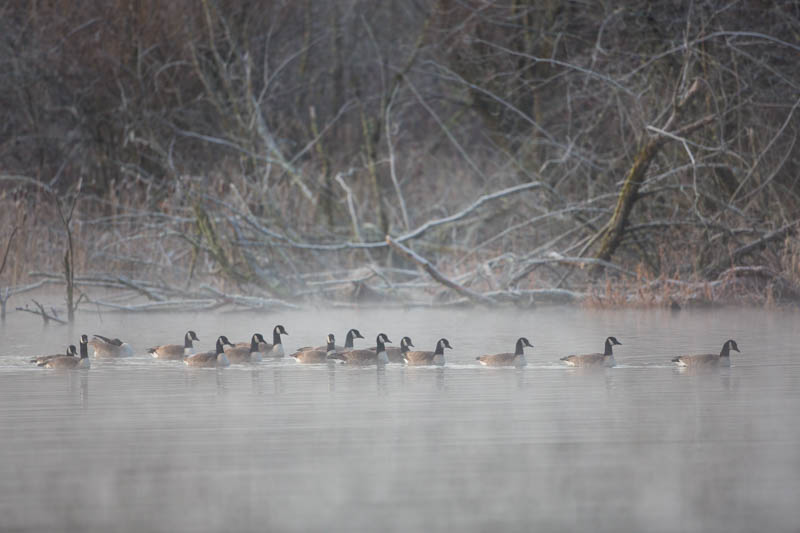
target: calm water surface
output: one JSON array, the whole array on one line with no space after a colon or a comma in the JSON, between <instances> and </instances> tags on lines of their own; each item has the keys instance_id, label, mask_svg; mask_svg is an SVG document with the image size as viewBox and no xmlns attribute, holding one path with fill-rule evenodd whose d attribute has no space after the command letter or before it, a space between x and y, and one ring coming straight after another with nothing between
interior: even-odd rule
<instances>
[{"instance_id":1,"label":"calm water surface","mask_svg":"<svg viewBox=\"0 0 800 533\"><path fill-rule=\"evenodd\" d=\"M373 310L296 312L278 315L192 314L80 315L73 331L64 326L44 327L33 318L13 313L0 329L0 522L1 531L467 531L800 531L800 361L797 313L722 310L682 313L545 309L527 312ZM453 346L444 368L361 368L297 365L292 358L224 369L190 369L178 362L155 361L145 354L147 346L180 341L188 328L198 331L201 349L211 349L218 334L245 341L255 330L268 335L276 322L287 328L286 347L322 343L329 330L342 342L347 328L358 327L371 343L381 330L396 342L408 334L419 349L432 349L439 336L447 337ZM27 355L58 352L84 332L116 336L129 341L140 355L126 360L93 361L91 370L61 372L31 367ZM669 366L670 357L687 352L717 352L725 338L736 338L743 354L733 353L733 367L702 373L684 373ZM616 335L623 344L615 351L618 368L586 372L561 366L558 358L571 353L600 351L606 335ZM524 370L476 367L475 355L511 350L521 334L534 343Z\"/></svg>"}]
</instances>

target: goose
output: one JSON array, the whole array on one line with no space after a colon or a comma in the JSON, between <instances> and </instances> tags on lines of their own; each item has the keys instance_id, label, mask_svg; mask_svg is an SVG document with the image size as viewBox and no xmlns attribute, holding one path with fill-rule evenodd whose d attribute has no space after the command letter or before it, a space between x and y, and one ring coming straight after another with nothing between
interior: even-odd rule
<instances>
[{"instance_id":1,"label":"goose","mask_svg":"<svg viewBox=\"0 0 800 533\"><path fill-rule=\"evenodd\" d=\"M571 355L561 358L561 361L565 361L568 366L605 366L610 367L615 365L612 349L612 345L623 345L615 337L611 336L605 340L605 348L603 353L593 353L587 354Z\"/></svg>"},{"instance_id":2,"label":"goose","mask_svg":"<svg viewBox=\"0 0 800 533\"><path fill-rule=\"evenodd\" d=\"M40 356L30 359L30 363L35 363L39 366L44 366L45 363L49 361L57 358L66 356L73 357L77 355L77 350L75 345L69 345L68 349L67 349L65 354L44 355Z\"/></svg>"},{"instance_id":3,"label":"goose","mask_svg":"<svg viewBox=\"0 0 800 533\"><path fill-rule=\"evenodd\" d=\"M90 368L90 362L88 356L88 339L87 335L82 335L80 343L80 357L68 356L66 355L49 360L40 365L46 368L67 369L73 369L75 368L86 369Z\"/></svg>"},{"instance_id":4,"label":"goose","mask_svg":"<svg viewBox=\"0 0 800 533\"><path fill-rule=\"evenodd\" d=\"M216 347L214 351L201 352L188 356L184 358L184 363L189 366L198 367L222 367L229 366L230 363L224 351L224 345L232 345L225 335L218 337L216 343Z\"/></svg>"},{"instance_id":5,"label":"goose","mask_svg":"<svg viewBox=\"0 0 800 533\"><path fill-rule=\"evenodd\" d=\"M166 360L182 360L186 355L190 355L193 351L193 341L199 341L199 339L194 331L190 330L185 334L184 345L176 344L167 344L147 349L149 353L155 358Z\"/></svg>"},{"instance_id":6,"label":"goose","mask_svg":"<svg viewBox=\"0 0 800 533\"><path fill-rule=\"evenodd\" d=\"M409 347L414 347L411 338L405 335L400 342L400 347L386 347L386 352L390 363L404 363L406 354L409 350Z\"/></svg>"},{"instance_id":7,"label":"goose","mask_svg":"<svg viewBox=\"0 0 800 533\"><path fill-rule=\"evenodd\" d=\"M342 360L344 363L362 365L377 364L383 364L388 363L388 357L385 348L385 343L391 343L387 335L383 333L379 333L376 338L376 347L374 350L364 349L353 350L341 352L336 352L327 356L329 359Z\"/></svg>"},{"instance_id":8,"label":"goose","mask_svg":"<svg viewBox=\"0 0 800 533\"><path fill-rule=\"evenodd\" d=\"M262 354L259 350L259 344L265 342L261 333L255 333L252 337L249 346L244 346L236 345L224 349L225 354L231 363L240 363L257 362L262 361Z\"/></svg>"},{"instance_id":9,"label":"goose","mask_svg":"<svg viewBox=\"0 0 800 533\"><path fill-rule=\"evenodd\" d=\"M331 333L326 336L327 342L326 350L319 350L315 349L300 351L290 354L290 356L295 358L298 363L309 364L317 364L330 362L327 355L335 353L335 339L334 334Z\"/></svg>"},{"instance_id":10,"label":"goose","mask_svg":"<svg viewBox=\"0 0 800 533\"><path fill-rule=\"evenodd\" d=\"M438 340L434 351L410 351L406 352L404 360L407 365L445 365L444 348L453 349L446 338L442 338Z\"/></svg>"},{"instance_id":11,"label":"goose","mask_svg":"<svg viewBox=\"0 0 800 533\"><path fill-rule=\"evenodd\" d=\"M273 330L273 340L272 344L267 343L263 338L259 343L258 350L264 357L283 357L285 354L283 345L281 339L281 334L288 335L288 333L282 325L276 325ZM249 342L241 342L234 345L237 347L242 347L249 348L252 344Z\"/></svg>"},{"instance_id":12,"label":"goose","mask_svg":"<svg viewBox=\"0 0 800 533\"><path fill-rule=\"evenodd\" d=\"M516 342L515 350L512 354L510 352L484 355L476 357L480 364L487 366L513 366L520 367L528 365L524 353L524 347L533 347L526 337L520 337Z\"/></svg>"},{"instance_id":13,"label":"goose","mask_svg":"<svg viewBox=\"0 0 800 533\"><path fill-rule=\"evenodd\" d=\"M723 345L719 354L705 354L683 355L673 358L672 362L676 363L678 367L697 367L730 366L730 349L741 353L735 340L729 338Z\"/></svg>"},{"instance_id":14,"label":"goose","mask_svg":"<svg viewBox=\"0 0 800 533\"><path fill-rule=\"evenodd\" d=\"M95 334L88 344L94 348L94 357L129 357L133 355L133 349L128 343L124 342L117 338L112 339L99 335Z\"/></svg>"},{"instance_id":15,"label":"goose","mask_svg":"<svg viewBox=\"0 0 800 533\"><path fill-rule=\"evenodd\" d=\"M353 328L348 331L346 335L346 340L344 346L340 345L336 345L335 348L336 352L350 351L354 349L354 338L365 339L357 329ZM313 347L309 346L298 348L297 351L320 350L328 350L326 345L321 346ZM370 348L372 351L374 348Z\"/></svg>"}]
</instances>

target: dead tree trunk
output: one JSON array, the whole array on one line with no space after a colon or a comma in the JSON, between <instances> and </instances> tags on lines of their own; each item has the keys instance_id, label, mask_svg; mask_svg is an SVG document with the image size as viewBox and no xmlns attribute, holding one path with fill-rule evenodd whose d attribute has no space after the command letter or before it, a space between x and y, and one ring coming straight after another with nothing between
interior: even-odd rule
<instances>
[{"instance_id":1,"label":"dead tree trunk","mask_svg":"<svg viewBox=\"0 0 800 533\"><path fill-rule=\"evenodd\" d=\"M5 251L3 255L2 264L0 264L0 276L5 269L10 249L14 238L19 228L15 226L12 231L8 240ZM7 301L11 294L9 289L6 287L5 293L0 296L0 321L5 321L6 315L6 307Z\"/></svg>"},{"instance_id":2,"label":"dead tree trunk","mask_svg":"<svg viewBox=\"0 0 800 533\"><path fill-rule=\"evenodd\" d=\"M664 143L666 139L660 136L649 141L638 153L634 162L627 175L619 194L616 207L611 219L601 232L599 250L595 257L601 261L609 261L622 240L627 222L631 211L638 197L638 192L650 164ZM596 275L604 270L604 266L598 262L592 269L592 274Z\"/></svg>"},{"instance_id":3,"label":"dead tree trunk","mask_svg":"<svg viewBox=\"0 0 800 533\"><path fill-rule=\"evenodd\" d=\"M664 132L646 142L638 152L633 164L627 174L619 194L614 212L610 220L591 242L600 241L599 248L595 258L601 261L609 261L623 239L625 229L632 209L639 196L639 190L643 182L650 164L657 155L667 140L681 138L711 122L716 116L708 115L673 132L668 132L692 98L698 92L700 85L696 81L681 99L674 106L672 113L664 127L660 131ZM599 275L604 269L603 264L599 263L593 267L591 272L593 276Z\"/></svg>"}]
</instances>

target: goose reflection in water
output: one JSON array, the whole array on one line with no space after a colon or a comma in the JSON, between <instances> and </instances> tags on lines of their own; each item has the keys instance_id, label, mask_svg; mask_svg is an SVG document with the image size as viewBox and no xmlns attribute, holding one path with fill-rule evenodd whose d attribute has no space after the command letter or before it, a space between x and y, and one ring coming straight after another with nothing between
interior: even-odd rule
<instances>
[{"instance_id":1,"label":"goose reflection in water","mask_svg":"<svg viewBox=\"0 0 800 533\"><path fill-rule=\"evenodd\" d=\"M251 387L253 393L259 395L263 395L264 392L263 387L263 382L260 369L258 367L254 367L250 372L251 380Z\"/></svg>"},{"instance_id":2,"label":"goose reflection in water","mask_svg":"<svg viewBox=\"0 0 800 533\"><path fill-rule=\"evenodd\" d=\"M436 389L439 391L446 391L445 375L446 369L443 367L438 367L435 369L436 375Z\"/></svg>"},{"instance_id":3,"label":"goose reflection in water","mask_svg":"<svg viewBox=\"0 0 800 533\"><path fill-rule=\"evenodd\" d=\"M282 370L279 368L273 368L273 386L275 395L281 395L285 392L285 388L282 375Z\"/></svg>"},{"instance_id":4,"label":"goose reflection in water","mask_svg":"<svg viewBox=\"0 0 800 533\"><path fill-rule=\"evenodd\" d=\"M227 393L227 389L225 383L225 379L224 377L225 373L223 370L217 369L215 373L216 379L216 386L218 395L223 395Z\"/></svg>"},{"instance_id":5,"label":"goose reflection in water","mask_svg":"<svg viewBox=\"0 0 800 533\"><path fill-rule=\"evenodd\" d=\"M80 380L80 388L81 392L80 394L82 406L83 409L88 409L89 403L89 376L88 371L81 371Z\"/></svg>"},{"instance_id":6,"label":"goose reflection in water","mask_svg":"<svg viewBox=\"0 0 800 533\"><path fill-rule=\"evenodd\" d=\"M376 370L376 389L380 394L384 396L388 394L388 390L386 384L386 372L385 365L377 365Z\"/></svg>"}]
</instances>

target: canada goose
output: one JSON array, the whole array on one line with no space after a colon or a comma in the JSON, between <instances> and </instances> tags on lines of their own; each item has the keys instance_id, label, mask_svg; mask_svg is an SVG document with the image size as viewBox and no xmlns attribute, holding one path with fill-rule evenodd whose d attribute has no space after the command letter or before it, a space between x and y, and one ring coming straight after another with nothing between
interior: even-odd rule
<instances>
[{"instance_id":1,"label":"canada goose","mask_svg":"<svg viewBox=\"0 0 800 533\"><path fill-rule=\"evenodd\" d=\"M276 325L273 329L273 337L272 344L266 343L263 339L259 344L259 351L262 353L264 357L283 357L285 354L284 347L281 340L281 334L288 335L288 333L282 325Z\"/></svg>"},{"instance_id":2,"label":"canada goose","mask_svg":"<svg viewBox=\"0 0 800 533\"><path fill-rule=\"evenodd\" d=\"M129 357L133 355L133 349L128 343L124 342L117 338L110 339L101 335L94 334L89 343L94 348L94 357Z\"/></svg>"},{"instance_id":3,"label":"canada goose","mask_svg":"<svg viewBox=\"0 0 800 533\"><path fill-rule=\"evenodd\" d=\"M289 355L296 359L298 363L313 364L325 363L330 362L327 355L335 353L335 339L334 334L331 333L327 335L327 346L325 350L319 350L315 349L295 352Z\"/></svg>"},{"instance_id":4,"label":"canada goose","mask_svg":"<svg viewBox=\"0 0 800 533\"><path fill-rule=\"evenodd\" d=\"M199 341L199 339L194 331L190 330L185 334L184 345L176 344L168 344L154 347L148 349L148 353L151 353L154 358L166 360L181 360L187 355L193 354L193 341Z\"/></svg>"},{"instance_id":5,"label":"canada goose","mask_svg":"<svg viewBox=\"0 0 800 533\"><path fill-rule=\"evenodd\" d=\"M385 348L385 343L391 343L387 335L381 332L376 338L376 348L373 350L363 349L338 352L328 355L328 359L333 359L340 360L349 364L365 365L374 364L383 364L388 363L388 358Z\"/></svg>"},{"instance_id":6,"label":"canada goose","mask_svg":"<svg viewBox=\"0 0 800 533\"><path fill-rule=\"evenodd\" d=\"M230 363L224 351L224 345L232 345L226 336L220 336L216 342L216 347L214 351L201 352L188 356L184 358L184 363L189 366L198 367L220 367L229 366Z\"/></svg>"},{"instance_id":7,"label":"canada goose","mask_svg":"<svg viewBox=\"0 0 800 533\"><path fill-rule=\"evenodd\" d=\"M676 363L678 367L697 367L730 366L730 349L740 352L735 340L730 339L724 343L719 354L707 354L683 355L673 358L672 362Z\"/></svg>"},{"instance_id":8,"label":"canada goose","mask_svg":"<svg viewBox=\"0 0 800 533\"><path fill-rule=\"evenodd\" d=\"M252 337L249 346L244 346L236 345L224 349L225 354L231 363L245 363L262 361L262 354L259 350L259 344L265 342L261 333L255 333Z\"/></svg>"},{"instance_id":9,"label":"canada goose","mask_svg":"<svg viewBox=\"0 0 800 533\"><path fill-rule=\"evenodd\" d=\"M411 349L408 347L414 347L411 338L405 335L400 342L400 347L386 347L386 352L390 363L404 363L406 354Z\"/></svg>"},{"instance_id":10,"label":"canada goose","mask_svg":"<svg viewBox=\"0 0 800 533\"><path fill-rule=\"evenodd\" d=\"M407 365L445 365L444 348L453 349L446 338L442 338L438 340L434 351L410 351L406 352L404 360Z\"/></svg>"},{"instance_id":11,"label":"canada goose","mask_svg":"<svg viewBox=\"0 0 800 533\"><path fill-rule=\"evenodd\" d=\"M353 328L348 331L346 335L346 340L344 346L340 345L336 345L335 348L336 352L350 351L354 349L354 338L365 339L357 329ZM313 347L307 346L298 348L297 351L320 350L327 350L326 344L321 346ZM375 348L370 348L371 350Z\"/></svg>"},{"instance_id":12,"label":"canada goose","mask_svg":"<svg viewBox=\"0 0 800 533\"><path fill-rule=\"evenodd\" d=\"M560 359L570 366L605 366L610 367L615 365L612 349L612 345L623 345L615 337L611 336L605 340L605 348L603 353L592 353L588 354L570 355Z\"/></svg>"},{"instance_id":13,"label":"canada goose","mask_svg":"<svg viewBox=\"0 0 800 533\"><path fill-rule=\"evenodd\" d=\"M44 355L36 357L30 360L31 363L35 363L39 366L44 366L45 363L49 361L57 358L66 356L73 357L77 355L77 350L75 345L69 345L68 349L67 349L65 354Z\"/></svg>"},{"instance_id":14,"label":"canada goose","mask_svg":"<svg viewBox=\"0 0 800 533\"><path fill-rule=\"evenodd\" d=\"M44 366L45 368L68 369L72 369L77 368L86 369L90 368L90 362L88 358L88 339L87 335L82 335L80 343L80 357L68 356L66 355L49 360L38 366Z\"/></svg>"},{"instance_id":15,"label":"canada goose","mask_svg":"<svg viewBox=\"0 0 800 533\"><path fill-rule=\"evenodd\" d=\"M524 347L533 347L526 337L520 337L516 342L515 351L512 353L503 353L483 355L475 358L483 365L488 366L515 366L519 367L528 365L524 353Z\"/></svg>"}]
</instances>

